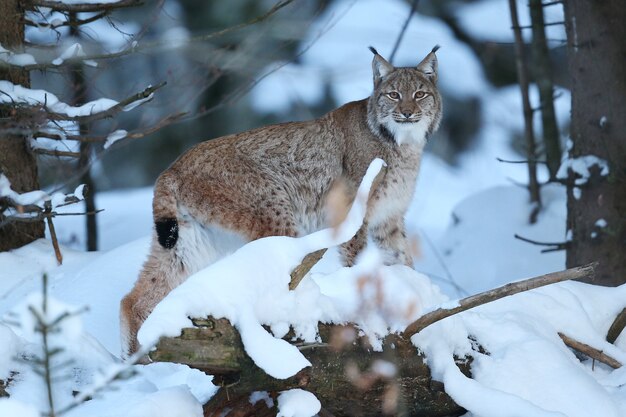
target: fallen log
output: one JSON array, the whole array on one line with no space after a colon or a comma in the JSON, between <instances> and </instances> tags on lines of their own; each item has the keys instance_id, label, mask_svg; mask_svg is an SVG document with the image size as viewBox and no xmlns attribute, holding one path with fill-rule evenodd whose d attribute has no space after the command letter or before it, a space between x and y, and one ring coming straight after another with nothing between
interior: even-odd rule
<instances>
[{"instance_id":1,"label":"fallen log","mask_svg":"<svg viewBox=\"0 0 626 417\"><path fill-rule=\"evenodd\" d=\"M272 393L294 388L302 388L315 394L320 401L326 413L336 416L377 416L387 414L397 415L442 416L462 415L465 411L445 393L442 384L431 379L429 367L424 363L424 358L410 342L399 335L390 335L385 338L382 352L373 351L365 337L357 337L357 330L352 326L319 324L321 342L312 344L295 343L312 365L302 370L292 377L284 380L274 379L258 368L246 354L238 332L227 320L210 318L202 320L194 320L195 327L184 329L181 336L174 338L163 338L150 354L151 360L183 363L214 376L214 383L223 387L205 406L205 416L222 415L264 415L257 404L250 404L249 399L251 392L264 391ZM459 361L459 367L469 376L469 361Z\"/></svg>"}]
</instances>

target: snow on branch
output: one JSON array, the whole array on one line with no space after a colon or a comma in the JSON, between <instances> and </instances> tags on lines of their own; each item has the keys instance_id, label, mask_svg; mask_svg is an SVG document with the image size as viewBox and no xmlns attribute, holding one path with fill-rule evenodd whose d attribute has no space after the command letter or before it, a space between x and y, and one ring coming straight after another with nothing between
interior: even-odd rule
<instances>
[{"instance_id":1,"label":"snow on branch","mask_svg":"<svg viewBox=\"0 0 626 417\"><path fill-rule=\"evenodd\" d=\"M36 190L23 193L19 193L13 190L9 180L5 175L0 173L0 228L14 221L31 222L46 220L49 228L51 238L58 263L61 264L63 259L58 242L52 218L61 215L71 215L90 214L88 213L58 213L56 209L62 207L84 200L85 185L81 184L75 189L73 193L67 194L56 192L51 195L41 190Z\"/></svg>"},{"instance_id":2,"label":"snow on branch","mask_svg":"<svg viewBox=\"0 0 626 417\"><path fill-rule=\"evenodd\" d=\"M107 118L123 111L129 111L146 102L152 100L155 91L164 86L165 82L152 86L119 102L108 98L101 98L79 106L71 106L61 101L53 94L45 90L38 90L26 88L7 81L0 81L0 104L5 103L15 105L24 105L30 107L41 107L47 112L47 117L51 120L66 120L86 122Z\"/></svg>"}]
</instances>

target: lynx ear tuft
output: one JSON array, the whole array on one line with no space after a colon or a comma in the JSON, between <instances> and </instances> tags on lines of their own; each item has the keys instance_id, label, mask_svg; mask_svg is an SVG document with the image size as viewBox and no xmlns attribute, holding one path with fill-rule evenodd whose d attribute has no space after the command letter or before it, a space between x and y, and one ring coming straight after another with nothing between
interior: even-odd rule
<instances>
[{"instance_id":1,"label":"lynx ear tuft","mask_svg":"<svg viewBox=\"0 0 626 417\"><path fill-rule=\"evenodd\" d=\"M437 81L438 62L435 53L441 47L437 44L428 55L417 65L416 69L426 75L427 78L434 83L438 82Z\"/></svg>"},{"instance_id":2,"label":"lynx ear tuft","mask_svg":"<svg viewBox=\"0 0 626 417\"><path fill-rule=\"evenodd\" d=\"M395 68L380 55L374 47L370 46L369 49L374 55L372 63L373 74L374 84L375 88L380 83L381 79L387 75L395 69Z\"/></svg>"}]
</instances>

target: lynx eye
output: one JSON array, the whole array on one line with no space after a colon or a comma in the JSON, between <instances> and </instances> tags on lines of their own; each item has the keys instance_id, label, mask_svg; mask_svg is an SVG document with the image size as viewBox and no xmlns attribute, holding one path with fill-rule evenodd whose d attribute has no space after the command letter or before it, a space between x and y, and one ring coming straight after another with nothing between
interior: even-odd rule
<instances>
[{"instance_id":1,"label":"lynx eye","mask_svg":"<svg viewBox=\"0 0 626 417\"><path fill-rule=\"evenodd\" d=\"M425 98L425 97L429 94L423 91L418 91L414 93L414 98L417 100Z\"/></svg>"},{"instance_id":2,"label":"lynx eye","mask_svg":"<svg viewBox=\"0 0 626 417\"><path fill-rule=\"evenodd\" d=\"M393 100L399 100L401 96L400 95L397 91L392 91L387 94L387 96Z\"/></svg>"}]
</instances>

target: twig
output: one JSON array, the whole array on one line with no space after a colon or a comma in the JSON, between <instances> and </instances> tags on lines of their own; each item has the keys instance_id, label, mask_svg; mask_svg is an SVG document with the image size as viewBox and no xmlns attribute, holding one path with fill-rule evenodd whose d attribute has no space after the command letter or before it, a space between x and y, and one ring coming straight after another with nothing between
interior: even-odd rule
<instances>
[{"instance_id":1,"label":"twig","mask_svg":"<svg viewBox=\"0 0 626 417\"><path fill-rule=\"evenodd\" d=\"M532 162L539 164L546 164L546 162L545 161L537 160L506 160L498 157L495 159L499 162L505 163L520 164L526 164Z\"/></svg>"},{"instance_id":2,"label":"twig","mask_svg":"<svg viewBox=\"0 0 626 417\"><path fill-rule=\"evenodd\" d=\"M393 64L393 61L397 51L406 31L411 20L415 12L416 12L419 0L413 0L409 14L404 22L400 32L397 37L393 48L391 53L389 57L389 63Z\"/></svg>"},{"instance_id":3,"label":"twig","mask_svg":"<svg viewBox=\"0 0 626 417\"><path fill-rule=\"evenodd\" d=\"M62 264L63 258L59 245L56 233L55 228L52 221L52 214L51 204L48 200L45 204L44 212L46 215L46 219L50 233L51 238L57 261L60 266Z\"/></svg>"},{"instance_id":4,"label":"twig","mask_svg":"<svg viewBox=\"0 0 626 417\"><path fill-rule=\"evenodd\" d=\"M45 155L59 157L71 157L76 158L80 157L80 153L76 152L66 151L52 150L40 148L35 148L34 151L35 153Z\"/></svg>"},{"instance_id":5,"label":"twig","mask_svg":"<svg viewBox=\"0 0 626 417\"><path fill-rule=\"evenodd\" d=\"M597 262L583 266L569 269L562 271L551 273L517 282L507 284L501 287L474 295L460 300L457 307L451 308L440 308L424 315L409 325L404 331L403 336L407 339L434 323L456 314L493 301L512 295L548 285L568 280L587 279L593 276Z\"/></svg>"},{"instance_id":6,"label":"twig","mask_svg":"<svg viewBox=\"0 0 626 417\"><path fill-rule=\"evenodd\" d=\"M626 326L626 308L624 308L617 316L610 328L607 334L606 340L610 343L614 343L622 332Z\"/></svg>"},{"instance_id":7,"label":"twig","mask_svg":"<svg viewBox=\"0 0 626 417\"><path fill-rule=\"evenodd\" d=\"M599 350L581 342L575 340L559 332L558 334L565 344L569 347L580 352L593 359L603 363L615 369L622 367L621 363L615 359Z\"/></svg>"},{"instance_id":8,"label":"twig","mask_svg":"<svg viewBox=\"0 0 626 417\"><path fill-rule=\"evenodd\" d=\"M557 22L552 22L544 23L544 26L552 26L559 25L563 25L566 23L563 21L555 21ZM515 25L511 27L513 28L511 29L532 29L532 25L527 25L519 26Z\"/></svg>"},{"instance_id":9,"label":"twig","mask_svg":"<svg viewBox=\"0 0 626 417\"><path fill-rule=\"evenodd\" d=\"M291 273L291 279L289 285L289 290L294 290L299 284L304 277L312 268L323 256L328 249L322 249L311 253L305 256L300 265L297 266Z\"/></svg>"},{"instance_id":10,"label":"twig","mask_svg":"<svg viewBox=\"0 0 626 417\"><path fill-rule=\"evenodd\" d=\"M513 234L515 238L523 241L528 243L540 246L549 246L552 248L544 249L541 252L543 253L567 249L569 245L569 242L541 242L526 238L521 236L517 234Z\"/></svg>"},{"instance_id":11,"label":"twig","mask_svg":"<svg viewBox=\"0 0 626 417\"><path fill-rule=\"evenodd\" d=\"M53 25L49 23L45 22L37 22L29 20L25 20L25 24L29 26L40 27L52 27L55 29L59 27L68 26L78 26L90 23L100 19L106 16L110 12L109 9L83 20L78 19L73 21L69 20Z\"/></svg>"}]
</instances>

